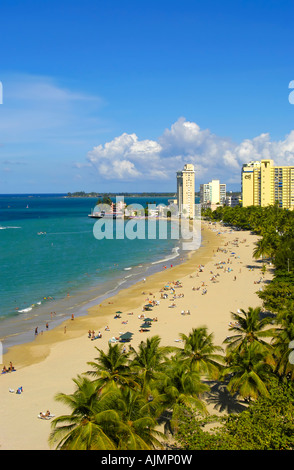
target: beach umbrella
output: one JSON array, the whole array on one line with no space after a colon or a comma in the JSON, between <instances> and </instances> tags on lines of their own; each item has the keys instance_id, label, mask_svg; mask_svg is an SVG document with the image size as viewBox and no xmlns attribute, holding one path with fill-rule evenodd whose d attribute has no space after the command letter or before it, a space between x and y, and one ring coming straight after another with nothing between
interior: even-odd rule
<instances>
[{"instance_id":1,"label":"beach umbrella","mask_svg":"<svg viewBox=\"0 0 294 470\"><path fill-rule=\"evenodd\" d=\"M133 333L131 332L126 332L120 335L120 340L123 341L130 341L131 337L132 339Z\"/></svg>"},{"instance_id":2,"label":"beach umbrella","mask_svg":"<svg viewBox=\"0 0 294 470\"><path fill-rule=\"evenodd\" d=\"M145 323L146 322L150 322L154 320L150 318L149 318L144 318Z\"/></svg>"},{"instance_id":3,"label":"beach umbrella","mask_svg":"<svg viewBox=\"0 0 294 470\"><path fill-rule=\"evenodd\" d=\"M150 323L145 322L145 324L144 322L141 326L141 328L149 328L151 326Z\"/></svg>"},{"instance_id":4,"label":"beach umbrella","mask_svg":"<svg viewBox=\"0 0 294 470\"><path fill-rule=\"evenodd\" d=\"M116 311L116 313L120 313L119 314L124 312L120 311Z\"/></svg>"},{"instance_id":5,"label":"beach umbrella","mask_svg":"<svg viewBox=\"0 0 294 470\"><path fill-rule=\"evenodd\" d=\"M143 307L148 307L149 308L154 306L151 304L147 304Z\"/></svg>"}]
</instances>

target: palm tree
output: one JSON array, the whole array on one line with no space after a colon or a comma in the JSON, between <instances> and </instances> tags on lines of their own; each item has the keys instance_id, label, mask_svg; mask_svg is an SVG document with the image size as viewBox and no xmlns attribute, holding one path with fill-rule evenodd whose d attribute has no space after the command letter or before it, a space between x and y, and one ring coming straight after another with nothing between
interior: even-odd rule
<instances>
[{"instance_id":1,"label":"palm tree","mask_svg":"<svg viewBox=\"0 0 294 470\"><path fill-rule=\"evenodd\" d=\"M272 367L266 362L266 355L260 351L256 343L250 343L241 352L237 352L233 355L233 359L229 367L225 368L225 374L231 375L227 388L229 392L233 394L237 393L244 398L250 400L251 398L256 399L259 395L268 396L267 382L273 375Z\"/></svg>"},{"instance_id":2,"label":"palm tree","mask_svg":"<svg viewBox=\"0 0 294 470\"><path fill-rule=\"evenodd\" d=\"M239 313L232 313L232 317L235 322L235 325L230 327L230 331L236 332L238 334L227 337L223 343L228 344L227 349L228 352L237 350L241 350L249 344L255 342L262 348L270 349L270 344L262 340L263 337L273 336L275 329L271 329L263 330L267 325L272 322L272 317L267 317L261 318L261 307L254 308L250 307L247 312L242 308Z\"/></svg>"},{"instance_id":3,"label":"palm tree","mask_svg":"<svg viewBox=\"0 0 294 470\"><path fill-rule=\"evenodd\" d=\"M88 362L88 364L92 366L94 370L86 372L87 374L92 376L97 377L96 382L101 389L105 387L110 386L114 383L123 386L127 385L138 386L134 381L128 362L128 354L122 352L122 344L109 344L109 349L106 353L101 349L96 348L100 355L94 360L97 362Z\"/></svg>"},{"instance_id":4,"label":"palm tree","mask_svg":"<svg viewBox=\"0 0 294 470\"><path fill-rule=\"evenodd\" d=\"M56 445L56 449L67 450L112 450L116 448L113 438L120 426L119 420L119 416L115 410L116 395L113 391L102 394L98 394L96 384L88 379L80 376L73 380L76 385L76 389L74 393L69 395L62 393L56 394L55 399L65 404L72 410L71 414L59 416L52 421L52 430L50 434L49 441L51 445Z\"/></svg>"},{"instance_id":5,"label":"palm tree","mask_svg":"<svg viewBox=\"0 0 294 470\"><path fill-rule=\"evenodd\" d=\"M294 262L293 264L294 259L293 255L294 243L293 235L286 234L288 236L283 237L278 248L275 253L275 257L274 261L276 269L281 271L292 272L293 270Z\"/></svg>"},{"instance_id":6,"label":"palm tree","mask_svg":"<svg viewBox=\"0 0 294 470\"><path fill-rule=\"evenodd\" d=\"M281 379L290 378L292 381L294 378L294 365L289 362L289 345L294 339L294 311L293 306L288 308L285 312L280 312L277 317L277 322L281 325L276 330L272 340L273 352L273 358L275 362L275 372Z\"/></svg>"},{"instance_id":7,"label":"palm tree","mask_svg":"<svg viewBox=\"0 0 294 470\"><path fill-rule=\"evenodd\" d=\"M205 374L214 379L218 377L224 359L222 355L215 353L223 351L222 347L213 345L213 334L207 334L207 327L201 327L197 329L193 328L191 333L187 336L184 334L180 334L181 339L184 341L184 348L178 352L178 356L179 358L187 361L191 370L200 374Z\"/></svg>"},{"instance_id":8,"label":"palm tree","mask_svg":"<svg viewBox=\"0 0 294 470\"><path fill-rule=\"evenodd\" d=\"M266 237L262 237L256 242L255 243L255 247L253 251L253 257L257 259L261 257L262 259L267 256L269 256L270 251L270 247L268 243L268 239L264 238Z\"/></svg>"},{"instance_id":9,"label":"palm tree","mask_svg":"<svg viewBox=\"0 0 294 470\"><path fill-rule=\"evenodd\" d=\"M178 426L178 421L180 413L181 405L185 405L190 410L196 409L205 414L207 413L205 405L200 397L209 390L209 386L201 382L198 373L190 369L186 361L178 361L174 355L166 364L164 374L156 383L156 387L159 393L159 397L162 405L162 410L171 410L172 414L172 417L170 421L171 429L176 431Z\"/></svg>"},{"instance_id":10,"label":"palm tree","mask_svg":"<svg viewBox=\"0 0 294 470\"><path fill-rule=\"evenodd\" d=\"M136 371L138 379L140 382L143 393L150 393L149 384L154 381L160 372L161 366L166 359L168 354L176 348L170 347L161 347L160 344L161 339L157 334L144 342L142 341L139 345L137 352L134 348L130 348L130 356L132 358L130 365L132 370Z\"/></svg>"},{"instance_id":11,"label":"palm tree","mask_svg":"<svg viewBox=\"0 0 294 470\"><path fill-rule=\"evenodd\" d=\"M154 408L149 406L149 403L140 391L127 388L120 388L120 394L116 402L116 410L120 417L120 420L123 424L117 434L117 448L123 450L148 450L156 448L163 448L162 444L158 438L164 439L164 435L160 431L156 430L158 424L155 416L153 413Z\"/></svg>"}]
</instances>

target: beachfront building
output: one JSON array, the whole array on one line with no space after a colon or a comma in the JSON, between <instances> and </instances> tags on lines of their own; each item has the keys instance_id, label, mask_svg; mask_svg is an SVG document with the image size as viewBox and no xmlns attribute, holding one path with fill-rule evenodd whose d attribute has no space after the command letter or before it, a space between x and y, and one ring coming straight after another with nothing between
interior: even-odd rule
<instances>
[{"instance_id":1,"label":"beachfront building","mask_svg":"<svg viewBox=\"0 0 294 470\"><path fill-rule=\"evenodd\" d=\"M200 185L200 203L203 208L210 208L212 211L220 205L224 205L226 201L226 184L220 183L220 180L212 180L211 182Z\"/></svg>"},{"instance_id":2,"label":"beachfront building","mask_svg":"<svg viewBox=\"0 0 294 470\"><path fill-rule=\"evenodd\" d=\"M123 214L124 210L125 210L126 204L123 200L117 200L115 204L114 202L111 203L110 212L114 214L118 213L119 214Z\"/></svg>"},{"instance_id":3,"label":"beachfront building","mask_svg":"<svg viewBox=\"0 0 294 470\"><path fill-rule=\"evenodd\" d=\"M231 207L235 207L239 205L241 200L241 199L240 195L229 195L226 197L225 204L225 205Z\"/></svg>"},{"instance_id":4,"label":"beachfront building","mask_svg":"<svg viewBox=\"0 0 294 470\"><path fill-rule=\"evenodd\" d=\"M279 207L294 210L294 166L275 166L273 160L269 159L258 161L252 161L243 165L241 178L242 180L242 206L245 207L253 205L262 206L262 207L278 203Z\"/></svg>"},{"instance_id":5,"label":"beachfront building","mask_svg":"<svg viewBox=\"0 0 294 470\"><path fill-rule=\"evenodd\" d=\"M185 164L184 169L177 172L177 198L178 210L180 215L185 217L194 218L195 202L195 172L193 164Z\"/></svg>"}]
</instances>

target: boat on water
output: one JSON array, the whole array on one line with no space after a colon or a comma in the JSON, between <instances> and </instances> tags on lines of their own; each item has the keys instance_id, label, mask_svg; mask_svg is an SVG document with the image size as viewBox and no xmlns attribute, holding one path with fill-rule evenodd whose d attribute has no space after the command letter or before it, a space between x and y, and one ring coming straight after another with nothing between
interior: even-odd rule
<instances>
[{"instance_id":1,"label":"boat on water","mask_svg":"<svg viewBox=\"0 0 294 470\"><path fill-rule=\"evenodd\" d=\"M87 217L101 219L99 218L112 219L123 218L124 216L125 215L121 212L108 212L102 211L100 212L92 212L92 213L88 215L89 216Z\"/></svg>"}]
</instances>

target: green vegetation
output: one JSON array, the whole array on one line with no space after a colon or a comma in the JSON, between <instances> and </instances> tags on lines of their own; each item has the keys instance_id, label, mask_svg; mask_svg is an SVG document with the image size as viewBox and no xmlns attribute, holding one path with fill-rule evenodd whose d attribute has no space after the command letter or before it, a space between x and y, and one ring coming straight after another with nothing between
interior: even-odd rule
<instances>
[{"instance_id":1,"label":"green vegetation","mask_svg":"<svg viewBox=\"0 0 294 470\"><path fill-rule=\"evenodd\" d=\"M283 384L273 379L270 383L268 396L262 396L250 404L247 409L239 413L235 413L225 417L211 416L204 418L196 413L192 414L183 407L180 418L182 424L177 435L178 447L184 450L293 450L294 444L294 422L293 418L294 408L294 394L293 383ZM212 430L207 430L208 423Z\"/></svg>"},{"instance_id":2,"label":"green vegetation","mask_svg":"<svg viewBox=\"0 0 294 470\"><path fill-rule=\"evenodd\" d=\"M175 197L175 193L174 192L160 193L153 192L131 193L126 192L114 193L103 193L91 192L87 193L83 191L80 191L76 192L72 192L74 193L69 192L67 193L67 197L97 197L101 198L106 197L111 197L115 198L116 196L137 197L152 197L156 196L163 197L171 197L171 198Z\"/></svg>"},{"instance_id":3,"label":"green vegetation","mask_svg":"<svg viewBox=\"0 0 294 470\"><path fill-rule=\"evenodd\" d=\"M252 307L232 313L231 335L225 338L221 346L215 345L213 335L209 334L206 327L195 328L187 335L181 333L182 347L162 347L158 335L141 342L137 351L132 347L124 353L121 344L109 344L108 351L97 350L99 356L87 364L92 368L74 380L76 388L73 394L58 394L55 398L69 406L70 413L53 419L50 444L58 449L114 449L133 450L162 449L166 447L165 436L172 437L175 448L186 450L294 450L294 365L289 362L289 343L294 340L294 253L293 213L274 206L265 208L219 207L215 212L205 211L202 216L236 227L252 231L260 236L253 254L260 262L261 272L272 268L274 273L273 280L257 293L263 303L263 307ZM206 403L212 403L221 410L225 407L229 413L221 417L207 414Z\"/></svg>"}]
</instances>

